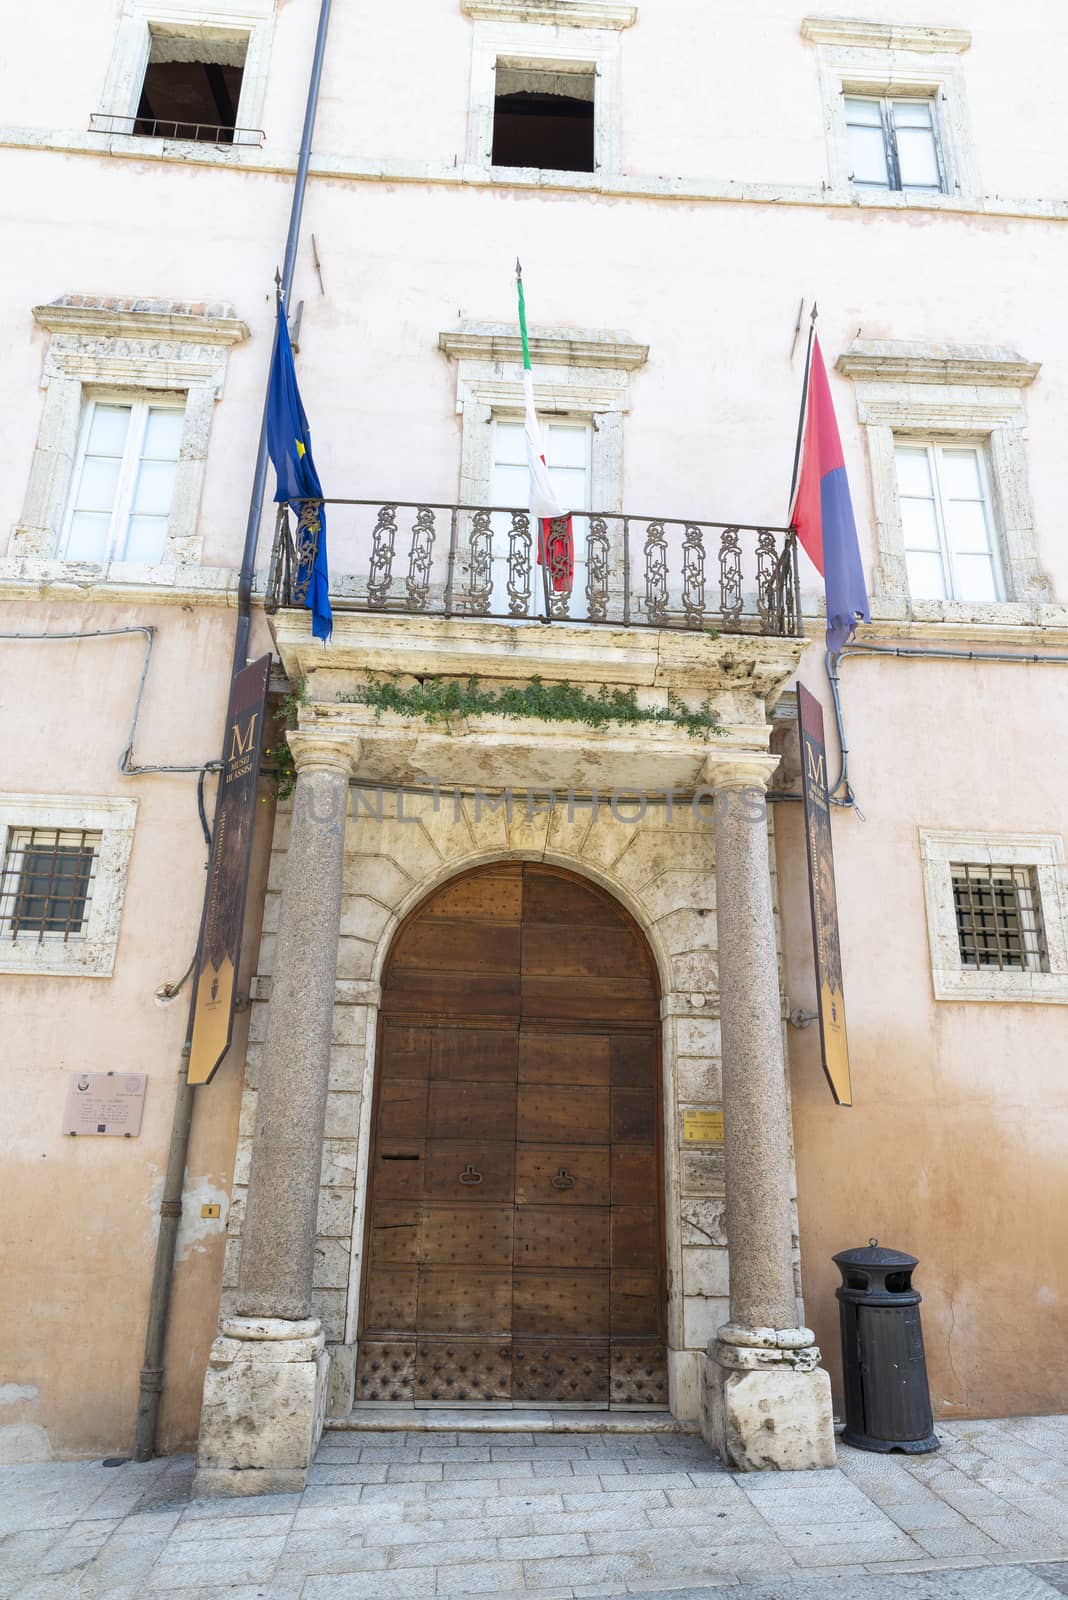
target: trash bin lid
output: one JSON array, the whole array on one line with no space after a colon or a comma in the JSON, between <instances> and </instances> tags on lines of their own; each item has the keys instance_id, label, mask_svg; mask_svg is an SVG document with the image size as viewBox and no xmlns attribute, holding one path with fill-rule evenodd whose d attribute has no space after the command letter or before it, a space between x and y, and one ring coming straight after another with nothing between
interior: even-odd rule
<instances>
[{"instance_id":1,"label":"trash bin lid","mask_svg":"<svg viewBox=\"0 0 1068 1600\"><path fill-rule=\"evenodd\" d=\"M877 1239L872 1239L868 1246L848 1249L833 1256L833 1260L841 1266L855 1266L884 1269L912 1269L918 1265L918 1259L907 1253L879 1246Z\"/></svg>"}]
</instances>

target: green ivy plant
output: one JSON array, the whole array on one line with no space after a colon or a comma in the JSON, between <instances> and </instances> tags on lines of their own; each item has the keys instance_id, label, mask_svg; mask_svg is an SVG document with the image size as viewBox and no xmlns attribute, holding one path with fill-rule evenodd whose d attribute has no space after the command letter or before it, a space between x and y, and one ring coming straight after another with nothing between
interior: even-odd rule
<instances>
[{"instance_id":1,"label":"green ivy plant","mask_svg":"<svg viewBox=\"0 0 1068 1600\"><path fill-rule=\"evenodd\" d=\"M635 690L603 686L593 695L566 681L546 685L537 675L525 687L506 687L499 690L482 689L477 676L463 681L428 676L402 688L398 674L389 679L370 682L353 691L338 695L339 701L366 705L374 710L377 719L384 710L441 724L451 719L495 715L513 719L535 719L552 722L580 722L600 731L610 725L672 724L682 728L695 740L724 733L718 713L707 698L695 709L670 690L666 707L640 706Z\"/></svg>"},{"instance_id":2,"label":"green ivy plant","mask_svg":"<svg viewBox=\"0 0 1068 1600\"><path fill-rule=\"evenodd\" d=\"M297 726L300 709L308 704L308 695L306 685L302 679L293 692L283 697L274 712L275 737L271 745L264 747L263 757L271 766L278 800L284 800L292 794L296 781L296 770L292 751L286 738L286 731Z\"/></svg>"}]
</instances>

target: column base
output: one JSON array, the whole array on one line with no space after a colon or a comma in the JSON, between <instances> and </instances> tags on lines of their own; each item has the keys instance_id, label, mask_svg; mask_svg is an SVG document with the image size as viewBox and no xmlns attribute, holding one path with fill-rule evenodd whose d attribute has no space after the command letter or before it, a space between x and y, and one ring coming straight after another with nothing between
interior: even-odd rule
<instances>
[{"instance_id":1,"label":"column base","mask_svg":"<svg viewBox=\"0 0 1068 1600\"><path fill-rule=\"evenodd\" d=\"M834 1467L836 1460L830 1381L827 1373L818 1366L820 1353L808 1329L742 1329L730 1324L720 1330L705 1359L702 1435L726 1466L738 1471L797 1471Z\"/></svg>"},{"instance_id":2,"label":"column base","mask_svg":"<svg viewBox=\"0 0 1068 1600\"><path fill-rule=\"evenodd\" d=\"M199 1498L301 1491L323 1429L330 1359L318 1319L226 1318L214 1342L206 1371L193 1494Z\"/></svg>"}]
</instances>

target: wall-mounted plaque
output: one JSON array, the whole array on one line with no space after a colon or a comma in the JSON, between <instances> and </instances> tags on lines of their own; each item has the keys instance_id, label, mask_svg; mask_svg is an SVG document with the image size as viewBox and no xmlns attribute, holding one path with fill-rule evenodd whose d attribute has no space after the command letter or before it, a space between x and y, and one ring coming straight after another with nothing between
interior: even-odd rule
<instances>
[{"instance_id":1,"label":"wall-mounted plaque","mask_svg":"<svg viewBox=\"0 0 1068 1600\"><path fill-rule=\"evenodd\" d=\"M685 1143L724 1143L724 1115L722 1111L711 1111L692 1109L686 1109L683 1113L683 1139Z\"/></svg>"},{"instance_id":2,"label":"wall-mounted plaque","mask_svg":"<svg viewBox=\"0 0 1068 1600\"><path fill-rule=\"evenodd\" d=\"M62 1132L66 1135L106 1135L134 1137L140 1134L147 1080L147 1075L114 1071L105 1073L72 1072L65 1109Z\"/></svg>"}]
</instances>

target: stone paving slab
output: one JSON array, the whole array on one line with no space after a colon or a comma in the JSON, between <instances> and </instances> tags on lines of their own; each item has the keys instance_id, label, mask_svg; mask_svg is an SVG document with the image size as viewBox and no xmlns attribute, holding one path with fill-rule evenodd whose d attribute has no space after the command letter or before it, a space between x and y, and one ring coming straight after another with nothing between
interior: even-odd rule
<instances>
[{"instance_id":1,"label":"stone paving slab","mask_svg":"<svg viewBox=\"0 0 1068 1600\"><path fill-rule=\"evenodd\" d=\"M191 1502L192 1463L187 1457L106 1469L99 1463L55 1463L0 1469L0 1600L421 1600L521 1600L579 1600L662 1595L688 1600L1051 1600L1068 1594L1068 1418L1030 1418L943 1426L937 1456L887 1458L840 1447L837 1468L806 1474L734 1474L723 1469L698 1439L676 1432L566 1432L553 1427L497 1428L473 1435L458 1421L429 1435L378 1428L327 1434L305 1493Z\"/></svg>"}]
</instances>

